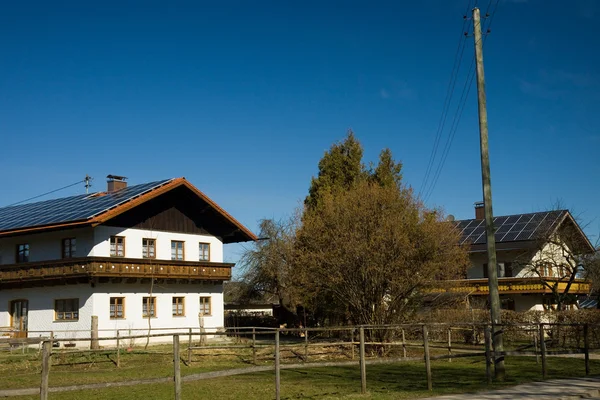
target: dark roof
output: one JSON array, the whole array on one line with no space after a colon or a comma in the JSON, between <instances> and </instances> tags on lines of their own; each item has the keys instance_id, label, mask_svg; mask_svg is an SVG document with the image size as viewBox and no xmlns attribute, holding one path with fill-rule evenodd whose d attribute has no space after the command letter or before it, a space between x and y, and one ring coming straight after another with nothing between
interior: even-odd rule
<instances>
[{"instance_id":1,"label":"dark roof","mask_svg":"<svg viewBox=\"0 0 600 400\"><path fill-rule=\"evenodd\" d=\"M185 187L223 219L223 223L228 225L237 232L235 238L231 238L228 242L234 242L256 240L256 236L204 194L183 178L175 178L130 186L113 192L103 192L80 195L0 208L0 236L80 226L96 226L160 195L180 187Z\"/></svg>"},{"instance_id":2,"label":"dark roof","mask_svg":"<svg viewBox=\"0 0 600 400\"><path fill-rule=\"evenodd\" d=\"M546 237L560 225L566 216L571 214L566 210L558 210L542 212L494 217L495 237L497 243L501 243L525 241L535 241ZM461 244L468 243L475 245L486 243L485 220L480 219L456 220L456 225L461 233Z\"/></svg>"}]
</instances>

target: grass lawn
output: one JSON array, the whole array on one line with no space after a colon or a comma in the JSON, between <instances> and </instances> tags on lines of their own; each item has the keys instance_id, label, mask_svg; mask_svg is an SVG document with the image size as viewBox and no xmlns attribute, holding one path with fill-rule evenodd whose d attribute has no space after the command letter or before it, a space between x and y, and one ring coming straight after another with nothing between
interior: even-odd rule
<instances>
[{"instance_id":1,"label":"grass lawn","mask_svg":"<svg viewBox=\"0 0 600 400\"><path fill-rule=\"evenodd\" d=\"M283 399L333 399L344 398L377 399L405 399L452 393L468 392L489 389L485 382L485 366L481 357L455 360L450 363L446 360L434 361L432 365L434 392L426 391L425 369L423 362L413 362L367 366L368 395L360 395L360 376L358 367L333 367L309 369L283 370L281 374L281 394ZM123 357L123 367L117 370L111 360L104 364L86 361L81 364L53 366L50 375L50 387L78 383L105 382L129 379L169 376L173 373L169 355L152 355L130 354ZM274 372L250 374L182 383L182 399L242 399L246 400L274 398ZM84 397L105 400L111 399L120 400L148 398L153 399L173 399L173 384L153 384L128 387L96 390L92 393L80 392L50 393L50 399L74 400ZM492 389L541 379L541 365L536 364L535 357L508 357L507 362L507 381L503 384L493 384ZM23 360L13 362L20 368L9 373L11 363L5 359L0 372L9 379L0 380L1 388L35 387L39 386L39 370L23 371ZM203 371L250 366L247 362L235 356L221 356L220 360L210 357L196 358L192 368L182 365L182 374L186 375ZM548 378L584 377L584 364L582 359L548 357ZM600 374L600 361L591 360L592 374ZM24 399L37 399L39 396L20 397Z\"/></svg>"}]
</instances>

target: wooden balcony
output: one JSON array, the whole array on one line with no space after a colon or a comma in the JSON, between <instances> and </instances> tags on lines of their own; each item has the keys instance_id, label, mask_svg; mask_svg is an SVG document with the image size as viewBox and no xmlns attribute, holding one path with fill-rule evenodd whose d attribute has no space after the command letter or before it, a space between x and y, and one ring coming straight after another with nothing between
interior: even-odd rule
<instances>
[{"instance_id":1,"label":"wooden balcony","mask_svg":"<svg viewBox=\"0 0 600 400\"><path fill-rule=\"evenodd\" d=\"M553 292L548 286L542 283L540 277L513 278L498 278L498 288L500 294L549 294ZM488 279L464 279L459 280L440 282L440 285L431 291L438 293L448 292L451 293L460 293L474 295L489 295ZM583 279L576 279L572 284L569 293L574 294L588 294L590 290L590 283ZM568 284L568 280L562 280L555 278L549 277L543 279L552 285L558 281L558 292L563 292Z\"/></svg>"},{"instance_id":2,"label":"wooden balcony","mask_svg":"<svg viewBox=\"0 0 600 400\"><path fill-rule=\"evenodd\" d=\"M231 268L235 265L230 263L197 262L149 259L134 259L111 257L86 257L38 262L32 262L0 266L0 288L22 286L27 283L39 285L54 283L70 283L74 281L106 281L113 278L139 279L137 278L176 279L199 281L222 281L231 279Z\"/></svg>"}]
</instances>

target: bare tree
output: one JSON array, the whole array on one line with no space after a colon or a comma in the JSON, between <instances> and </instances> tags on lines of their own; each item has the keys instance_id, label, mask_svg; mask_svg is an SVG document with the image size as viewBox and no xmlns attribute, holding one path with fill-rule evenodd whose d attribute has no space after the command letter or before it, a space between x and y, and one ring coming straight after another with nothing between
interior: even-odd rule
<instances>
[{"instance_id":1,"label":"bare tree","mask_svg":"<svg viewBox=\"0 0 600 400\"><path fill-rule=\"evenodd\" d=\"M294 251L296 231L299 219L295 214L290 218L277 221L270 219L260 220L260 234L261 240L253 243L251 247L246 249L240 261L243 271L242 279L243 283L240 288L243 292L237 294L240 301L276 296L281 307L294 314L298 303L293 267L294 263Z\"/></svg>"}]
</instances>

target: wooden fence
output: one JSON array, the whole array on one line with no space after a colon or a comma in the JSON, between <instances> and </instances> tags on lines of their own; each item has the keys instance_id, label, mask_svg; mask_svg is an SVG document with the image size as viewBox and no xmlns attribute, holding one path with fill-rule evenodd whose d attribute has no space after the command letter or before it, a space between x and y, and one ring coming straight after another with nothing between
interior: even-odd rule
<instances>
[{"instance_id":1,"label":"wooden fence","mask_svg":"<svg viewBox=\"0 0 600 400\"><path fill-rule=\"evenodd\" d=\"M352 326L321 328L288 328L284 329L249 327L237 327L218 332L204 332L197 328L178 328L178 333L170 332L123 336L118 333L113 337L99 337L98 341L117 341L114 349L57 350L53 345L62 342L92 341L91 337L62 339L51 337L43 338L40 349L42 362L40 390L34 388L4 391L13 395L30 395L39 393L42 400L47 400L49 392L145 384L172 381L174 385L174 399L180 400L182 382L270 370L274 372L274 386L275 398L279 400L281 391L281 370L338 366L358 366L360 370L361 393L367 393L367 365L377 364L422 361L424 365L423 375L430 391L434 385L430 364L434 360L449 360L467 357L482 357L485 361L485 381L492 383L494 360L499 357L514 356L535 356L537 362L541 364L541 377L547 378L547 356L562 354L584 354L585 375L590 374L590 330L600 327L583 324L502 324L503 329L513 329L533 340L533 350L523 350L496 352L492 349L491 330L490 325L474 324L453 325L441 324L417 324L370 326ZM53 388L48 386L52 355L56 354L93 351L115 352L116 365L119 369L123 341L149 337L172 337L173 371L172 379L159 378L134 381L91 384L78 386ZM181 371L181 337L186 342L186 366L193 364L193 353L209 349L251 349L253 367L233 369L185 376L182 380ZM577 329L583 331L583 348L549 351L547 347L547 333L558 327ZM350 361L322 361L308 362L311 356L310 349L317 346L321 348L332 347L347 347L351 353ZM452 331L483 330L483 350L476 346L465 349L452 341ZM291 347L303 347L303 353L294 356L301 359L301 363L282 363L282 352ZM258 366L257 350L262 348L272 349L272 365ZM208 344L205 337L220 335L235 339L232 343ZM395 349L390 356L372 358L367 357L367 347L372 352ZM384 341L378 340L378 336L388 336L391 331L395 340ZM420 357L409 356L408 350L418 348Z\"/></svg>"}]
</instances>

